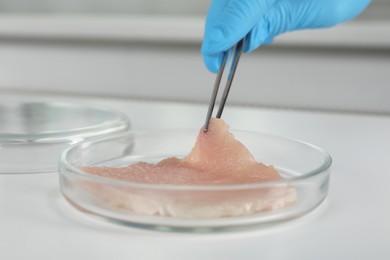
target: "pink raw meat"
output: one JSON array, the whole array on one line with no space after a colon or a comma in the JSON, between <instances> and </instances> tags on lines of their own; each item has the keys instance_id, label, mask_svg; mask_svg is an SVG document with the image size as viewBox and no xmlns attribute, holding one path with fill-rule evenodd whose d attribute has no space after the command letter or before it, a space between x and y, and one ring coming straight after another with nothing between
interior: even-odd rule
<instances>
[{"instance_id":1,"label":"pink raw meat","mask_svg":"<svg viewBox=\"0 0 390 260\"><path fill-rule=\"evenodd\" d=\"M156 164L141 162L125 167L118 168L104 167L82 167L85 172L105 177L136 183L163 185L215 185L238 184L250 184L283 179L273 167L258 163L244 145L235 139L229 131L229 126L221 119L211 119L207 134L200 130L195 146L190 153L184 159L170 158L163 160ZM248 215L258 212L282 208L292 205L296 199L295 189L288 187L268 187L245 190L207 191L180 191L132 188L120 188L112 186L95 184L84 186L88 191L94 194L95 198L106 206L137 214L190 218L213 218Z\"/></svg>"},{"instance_id":2,"label":"pink raw meat","mask_svg":"<svg viewBox=\"0 0 390 260\"><path fill-rule=\"evenodd\" d=\"M132 182L154 184L191 185L239 184L281 179L281 177L273 167L256 162L254 158L244 145L237 141L229 131L228 125L222 119L211 119L208 132L204 134L203 129L200 130L195 146L190 153L184 159L170 158L163 160L156 164L152 164L141 162L125 167L120 168L98 167L83 168L90 173L106 177L118 179Z\"/></svg>"}]
</instances>

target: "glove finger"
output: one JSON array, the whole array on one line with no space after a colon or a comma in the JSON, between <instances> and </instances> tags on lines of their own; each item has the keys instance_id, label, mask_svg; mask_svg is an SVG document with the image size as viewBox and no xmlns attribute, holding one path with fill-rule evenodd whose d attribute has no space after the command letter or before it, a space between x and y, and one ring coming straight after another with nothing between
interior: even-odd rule
<instances>
[{"instance_id":1,"label":"glove finger","mask_svg":"<svg viewBox=\"0 0 390 260\"><path fill-rule=\"evenodd\" d=\"M315 1L302 1L278 0L252 29L246 38L246 42L243 51L247 53L256 49L262 45L271 43L276 36L285 32L299 29L308 28L312 22L314 18L318 18L323 5Z\"/></svg>"},{"instance_id":2,"label":"glove finger","mask_svg":"<svg viewBox=\"0 0 390 260\"><path fill-rule=\"evenodd\" d=\"M300 11L306 9L298 7L297 9L297 3L293 3L289 0L280 0L273 5L270 9L260 20L252 29L248 35L247 34L245 45L243 50L245 53L253 51L259 47L264 44L270 44L276 36L287 31L293 30L297 27L304 16L300 15Z\"/></svg>"},{"instance_id":3,"label":"glove finger","mask_svg":"<svg viewBox=\"0 0 390 260\"><path fill-rule=\"evenodd\" d=\"M269 9L259 18L255 19L256 22L250 27L250 19L255 16L243 8L232 8L235 4L244 2L244 1L230 1L223 10L220 16L214 17L215 21L215 25L209 30L213 32L214 42L209 41L205 41L201 52L206 53L219 52L230 48L240 39L246 34L245 40L244 52L250 52L262 45L271 43L274 37L285 32L301 29L329 27L351 19L355 17L363 11L372 0L346 0L336 4L331 1L320 2L314 1L295 1L287 0L269 1ZM254 13L256 9L252 7L253 1L248 1L248 6ZM248 26L251 32L246 33ZM238 11L235 14L234 10ZM231 18L236 15L234 19ZM228 23L230 20L232 24ZM245 20L245 22L240 21Z\"/></svg>"},{"instance_id":4,"label":"glove finger","mask_svg":"<svg viewBox=\"0 0 390 260\"><path fill-rule=\"evenodd\" d=\"M214 16L215 21L211 25L209 23L201 51L206 55L216 54L231 48L236 43L246 35L277 0L230 0L222 10L219 15Z\"/></svg>"},{"instance_id":5,"label":"glove finger","mask_svg":"<svg viewBox=\"0 0 390 260\"><path fill-rule=\"evenodd\" d=\"M273 39L274 38L270 36L269 29L269 23L265 16L263 17L260 22L256 25L254 27L246 37L244 46L243 51L244 53L248 53L258 48L262 45L266 45L271 43Z\"/></svg>"},{"instance_id":6,"label":"glove finger","mask_svg":"<svg viewBox=\"0 0 390 260\"><path fill-rule=\"evenodd\" d=\"M357 16L370 4L371 0L349 0L337 1L325 1L320 4L313 4L312 2L306 3L306 6L301 5L301 15L299 24L297 25L295 29L316 28L325 28L333 26L351 20Z\"/></svg>"},{"instance_id":7,"label":"glove finger","mask_svg":"<svg viewBox=\"0 0 390 260\"><path fill-rule=\"evenodd\" d=\"M208 11L206 18L206 22L205 27L207 33L207 30L212 28L216 20L226 6L227 4L230 0L212 0L210 5Z\"/></svg>"},{"instance_id":8,"label":"glove finger","mask_svg":"<svg viewBox=\"0 0 390 260\"><path fill-rule=\"evenodd\" d=\"M266 20L268 20L269 36L274 37L282 33L295 30L317 28L323 28L330 27L349 20L353 18L363 11L372 0L346 0L335 3L334 1L324 1L320 2L316 1L301 1L279 0L270 10L266 15Z\"/></svg>"},{"instance_id":9,"label":"glove finger","mask_svg":"<svg viewBox=\"0 0 390 260\"><path fill-rule=\"evenodd\" d=\"M338 9L338 17L340 22L343 22L348 21L354 18L363 12L371 2L371 0L350 0L346 1L340 1L340 6Z\"/></svg>"},{"instance_id":10,"label":"glove finger","mask_svg":"<svg viewBox=\"0 0 390 260\"><path fill-rule=\"evenodd\" d=\"M217 73L219 69L222 62L223 54L222 52L221 54L213 55L205 55L204 53L203 58L204 62L208 70L213 73Z\"/></svg>"},{"instance_id":11,"label":"glove finger","mask_svg":"<svg viewBox=\"0 0 390 260\"><path fill-rule=\"evenodd\" d=\"M214 25L217 18L222 12L226 5L230 0L213 0L210 5L206 19L205 26L204 39L202 43L202 51L204 63L210 72L217 73L219 69L220 65L222 61L223 55L221 52L212 54L204 54L203 50L207 50L208 48L207 42L209 42L208 38L209 39L212 35L211 31Z\"/></svg>"},{"instance_id":12,"label":"glove finger","mask_svg":"<svg viewBox=\"0 0 390 260\"><path fill-rule=\"evenodd\" d=\"M224 52L222 52L222 53L214 55L203 55L204 62L207 68L210 72L217 73L219 70L223 60ZM230 60L232 56L233 52L233 50L229 50L228 53L228 57L226 62L227 64Z\"/></svg>"}]
</instances>

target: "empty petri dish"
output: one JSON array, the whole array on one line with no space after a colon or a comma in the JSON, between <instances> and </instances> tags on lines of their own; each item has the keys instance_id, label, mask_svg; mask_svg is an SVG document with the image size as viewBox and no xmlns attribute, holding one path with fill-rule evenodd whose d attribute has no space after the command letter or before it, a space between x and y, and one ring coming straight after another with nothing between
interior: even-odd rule
<instances>
[{"instance_id":1,"label":"empty petri dish","mask_svg":"<svg viewBox=\"0 0 390 260\"><path fill-rule=\"evenodd\" d=\"M58 167L58 159L62 150L75 143L86 139L107 134L116 133L128 130L129 126L129 121L126 116L118 112L96 106L91 106L69 103L43 102L35 102L22 101L18 102L1 102L0 107L0 173L27 173L50 172L57 171Z\"/></svg>"},{"instance_id":2,"label":"empty petri dish","mask_svg":"<svg viewBox=\"0 0 390 260\"><path fill-rule=\"evenodd\" d=\"M150 163L154 163L169 157L183 157L187 155L195 143L198 130L177 130L129 132L81 142L65 150L60 157L60 184L61 192L68 202L81 211L92 214L110 222L150 229L199 232L220 231L272 224L301 216L317 207L327 197L331 162L330 155L318 147L299 141L261 133L238 131L232 131L236 139L243 143L255 157L257 161L274 166L284 179L275 181L242 184L200 185L189 185L151 184L121 180L89 173L85 167L111 167L111 169L127 166L141 161Z\"/></svg>"}]
</instances>

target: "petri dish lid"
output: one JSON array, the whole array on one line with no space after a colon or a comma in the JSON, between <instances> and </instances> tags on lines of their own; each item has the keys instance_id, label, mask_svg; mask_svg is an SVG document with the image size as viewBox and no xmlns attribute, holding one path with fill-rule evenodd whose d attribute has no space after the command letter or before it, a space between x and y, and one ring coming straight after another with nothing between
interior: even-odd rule
<instances>
[{"instance_id":1,"label":"petri dish lid","mask_svg":"<svg viewBox=\"0 0 390 260\"><path fill-rule=\"evenodd\" d=\"M129 130L130 125L128 118L122 113L98 106L84 105L76 103L54 102L41 102L18 101L14 102L0 102L0 174L9 173L26 173L57 172L59 156L62 150L73 144L91 138Z\"/></svg>"}]
</instances>

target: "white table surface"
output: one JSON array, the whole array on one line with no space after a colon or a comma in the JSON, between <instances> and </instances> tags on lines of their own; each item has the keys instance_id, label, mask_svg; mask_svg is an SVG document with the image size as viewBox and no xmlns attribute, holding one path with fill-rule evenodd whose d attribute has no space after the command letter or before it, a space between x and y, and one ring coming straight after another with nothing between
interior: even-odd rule
<instances>
[{"instance_id":1,"label":"white table surface","mask_svg":"<svg viewBox=\"0 0 390 260\"><path fill-rule=\"evenodd\" d=\"M327 200L317 209L305 217L271 227L240 232L209 234L189 234L154 232L109 224L79 212L65 202L58 189L58 173L24 174L0 174L0 260L17 259L95 259L280 259L390 259L390 117L362 115L328 113L227 106L223 117L235 129L261 131L301 139L319 146L329 151L333 158L330 192ZM200 127L205 117L206 104L167 103L146 101L61 97L44 97L51 100L68 100L102 104L127 113L131 120L133 129ZM42 99L42 97L34 96L29 99ZM17 99L10 93L7 98ZM8 94L1 94L3 99Z\"/></svg>"}]
</instances>

